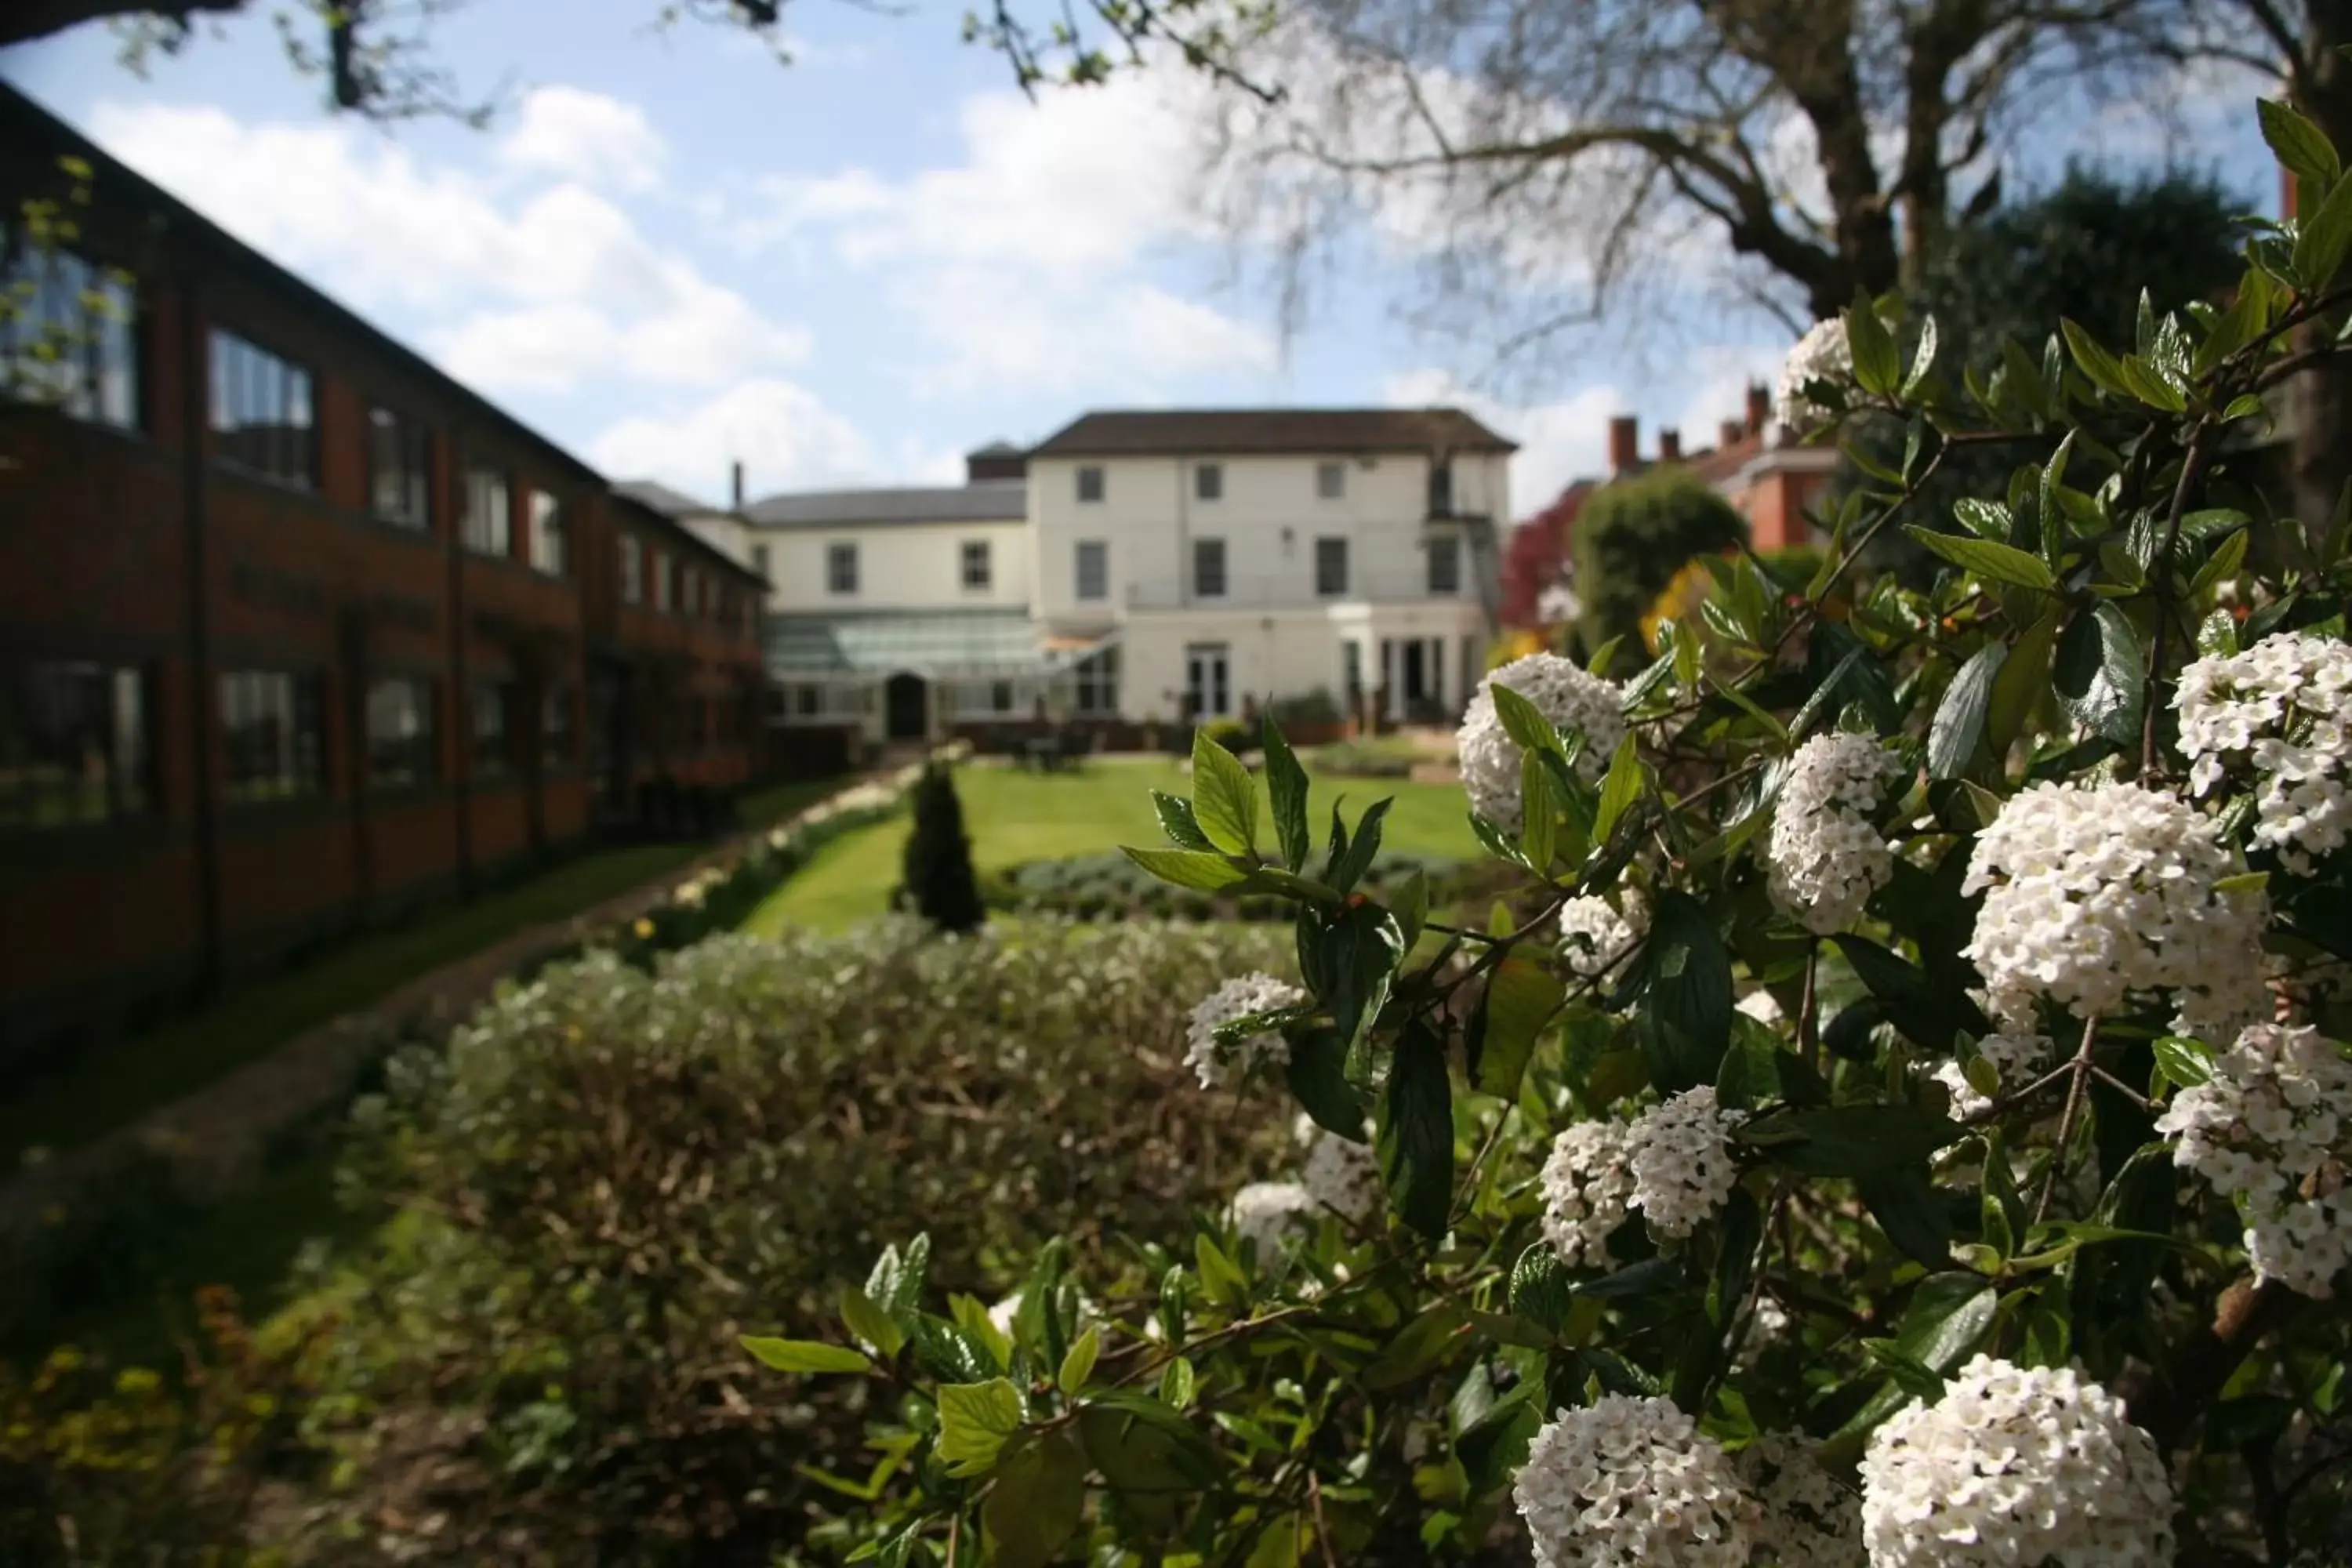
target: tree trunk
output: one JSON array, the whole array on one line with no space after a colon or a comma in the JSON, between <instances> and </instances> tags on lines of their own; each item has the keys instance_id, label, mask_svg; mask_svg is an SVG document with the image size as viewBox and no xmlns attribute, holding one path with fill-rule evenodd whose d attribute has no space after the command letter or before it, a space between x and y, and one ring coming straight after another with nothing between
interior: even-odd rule
<instances>
[{"instance_id":1,"label":"tree trunk","mask_svg":"<svg viewBox=\"0 0 2352 1568\"><path fill-rule=\"evenodd\" d=\"M2305 522L2324 524L2333 517L2347 485L2352 485L2352 362L2340 355L2307 370L2289 385L2288 409L2293 430L2290 488L2294 514ZM2305 58L2296 81L2295 104L2326 133L2339 150L2352 154L2352 64L2337 49L2352 40L2352 0L2307 0ZM2332 335L2332 324L2323 321L2305 331L2303 347L2324 342Z\"/></svg>"}]
</instances>

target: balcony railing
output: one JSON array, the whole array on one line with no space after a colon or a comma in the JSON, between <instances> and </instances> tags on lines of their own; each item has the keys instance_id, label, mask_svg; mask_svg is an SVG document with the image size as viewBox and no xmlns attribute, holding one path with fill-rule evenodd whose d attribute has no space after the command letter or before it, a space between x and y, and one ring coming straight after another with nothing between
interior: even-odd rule
<instances>
[{"instance_id":1,"label":"balcony railing","mask_svg":"<svg viewBox=\"0 0 2352 1568\"><path fill-rule=\"evenodd\" d=\"M1319 592L1311 576L1227 576L1220 592L1202 592L1197 584L1174 579L1151 579L1129 584L1126 603L1130 609L1157 610L1189 608L1302 608L1338 603L1399 603L1454 600L1466 597L1462 588L1433 589L1424 572L1352 573L1343 591Z\"/></svg>"}]
</instances>

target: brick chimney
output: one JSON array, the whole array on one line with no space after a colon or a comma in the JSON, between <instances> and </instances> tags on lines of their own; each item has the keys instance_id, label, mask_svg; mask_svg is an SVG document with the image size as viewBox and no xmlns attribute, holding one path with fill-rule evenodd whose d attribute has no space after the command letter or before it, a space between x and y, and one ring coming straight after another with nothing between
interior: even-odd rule
<instances>
[{"instance_id":1,"label":"brick chimney","mask_svg":"<svg viewBox=\"0 0 2352 1568\"><path fill-rule=\"evenodd\" d=\"M1760 435L1771 421L1770 389L1762 383L1750 383L1747 392L1746 430L1748 435Z\"/></svg>"},{"instance_id":2,"label":"brick chimney","mask_svg":"<svg viewBox=\"0 0 2352 1568\"><path fill-rule=\"evenodd\" d=\"M1726 419L1719 422L1718 436L1718 447L1727 449L1739 444L1747 433L1745 425L1738 419Z\"/></svg>"},{"instance_id":3,"label":"brick chimney","mask_svg":"<svg viewBox=\"0 0 2352 1568\"><path fill-rule=\"evenodd\" d=\"M1638 418L1633 416L1612 416L1609 426L1609 461L1612 473L1622 475L1632 471L1638 465Z\"/></svg>"},{"instance_id":4,"label":"brick chimney","mask_svg":"<svg viewBox=\"0 0 2352 1568\"><path fill-rule=\"evenodd\" d=\"M1664 463L1679 463L1683 457L1678 428L1662 428L1659 433L1659 462Z\"/></svg>"},{"instance_id":5,"label":"brick chimney","mask_svg":"<svg viewBox=\"0 0 2352 1568\"><path fill-rule=\"evenodd\" d=\"M745 465L740 460L732 462L731 476L731 509L740 512L745 505Z\"/></svg>"}]
</instances>

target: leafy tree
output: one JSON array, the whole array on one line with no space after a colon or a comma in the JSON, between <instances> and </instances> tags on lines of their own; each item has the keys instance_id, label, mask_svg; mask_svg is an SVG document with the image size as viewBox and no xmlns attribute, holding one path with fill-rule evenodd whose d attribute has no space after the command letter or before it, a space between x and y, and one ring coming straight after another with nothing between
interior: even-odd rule
<instances>
[{"instance_id":1,"label":"leafy tree","mask_svg":"<svg viewBox=\"0 0 2352 1568\"><path fill-rule=\"evenodd\" d=\"M942 931L962 932L977 929L986 918L974 873L959 800L949 767L935 763L927 770L912 793L913 828L903 853L902 894L912 909Z\"/></svg>"},{"instance_id":2,"label":"leafy tree","mask_svg":"<svg viewBox=\"0 0 2352 1568\"><path fill-rule=\"evenodd\" d=\"M1591 480L1578 480L1570 485L1552 503L1518 525L1508 537L1502 565L1500 615L1504 626L1534 627L1543 624L1546 594L1567 584L1575 518L1594 487Z\"/></svg>"},{"instance_id":3,"label":"leafy tree","mask_svg":"<svg viewBox=\"0 0 2352 1568\"><path fill-rule=\"evenodd\" d=\"M1596 648L1612 637L1638 638L1642 617L1676 573L1694 558L1735 548L1748 538L1747 522L1721 496L1685 469L1664 467L1600 488L1585 501L1576 521L1572 547L1580 609L1577 634L1589 647Z\"/></svg>"}]
</instances>

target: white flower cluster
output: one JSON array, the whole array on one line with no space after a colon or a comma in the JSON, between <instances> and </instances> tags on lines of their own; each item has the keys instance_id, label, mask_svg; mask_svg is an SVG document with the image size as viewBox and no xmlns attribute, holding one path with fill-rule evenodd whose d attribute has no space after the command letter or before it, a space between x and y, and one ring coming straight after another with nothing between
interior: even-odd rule
<instances>
[{"instance_id":1,"label":"white flower cluster","mask_svg":"<svg viewBox=\"0 0 2352 1568\"><path fill-rule=\"evenodd\" d=\"M1229 1219L1241 1241L1255 1241L1261 1266L1267 1261L1296 1234L1313 1226L1319 1210L1305 1186L1297 1183L1252 1183L1238 1189L1230 1203Z\"/></svg>"},{"instance_id":2,"label":"white flower cluster","mask_svg":"<svg viewBox=\"0 0 2352 1568\"><path fill-rule=\"evenodd\" d=\"M2306 633L2273 636L2233 656L2199 658L2182 671L2175 700L2180 718L2179 748L2192 760L2191 784L2200 795L2210 793L2232 763L2249 762L2257 778L2255 841L2276 849L2288 869L2308 874L2315 856L2329 854L2352 840L2352 645Z\"/></svg>"},{"instance_id":3,"label":"white flower cluster","mask_svg":"<svg viewBox=\"0 0 2352 1568\"><path fill-rule=\"evenodd\" d=\"M2026 1087L2019 1073L2048 1061L2054 1044L2047 1035L2018 1031L1990 1033L1977 1042L1977 1053L1993 1067L2004 1093ZM1933 1077L1949 1089L1953 1112L1959 1117L1974 1116L1990 1108L1993 1101L1969 1083L1958 1061L1945 1061L1935 1069Z\"/></svg>"},{"instance_id":4,"label":"white flower cluster","mask_svg":"<svg viewBox=\"0 0 2352 1568\"><path fill-rule=\"evenodd\" d=\"M1887 881L1894 866L1893 846L1869 820L1887 779L1895 770L1895 759L1872 737L1829 732L1808 739L1796 752L1780 795L1766 850L1769 891L1776 906L1818 936L1851 926L1872 894Z\"/></svg>"},{"instance_id":5,"label":"white flower cluster","mask_svg":"<svg viewBox=\"0 0 2352 1568\"><path fill-rule=\"evenodd\" d=\"M1186 1063L1192 1068L1202 1088L1214 1088L1241 1079L1263 1064L1279 1066L1288 1062L1288 1043L1276 1032L1254 1033L1230 1047L1217 1040L1216 1030L1230 1022L1248 1016L1299 1005L1307 999L1305 992L1271 975L1256 972L1226 982L1191 1010Z\"/></svg>"},{"instance_id":6,"label":"white flower cluster","mask_svg":"<svg viewBox=\"0 0 2352 1568\"><path fill-rule=\"evenodd\" d=\"M1628 1123L1601 1121L1571 1123L1559 1134L1540 1176L1545 1203L1543 1233L1563 1263L1572 1268L1610 1264L1607 1238L1638 1208L1654 1237L1670 1239L1687 1237L1727 1200L1738 1176L1727 1139L1738 1115L1721 1110L1711 1085L1684 1091Z\"/></svg>"},{"instance_id":7,"label":"white flower cluster","mask_svg":"<svg viewBox=\"0 0 2352 1568\"><path fill-rule=\"evenodd\" d=\"M1847 384L1853 378L1853 360L1844 321L1837 316L1815 323L1792 348L1780 371L1773 402L1775 422L1790 431L1802 436L1828 420L1831 412L1804 395L1808 385L1816 381Z\"/></svg>"},{"instance_id":8,"label":"white flower cluster","mask_svg":"<svg viewBox=\"0 0 2352 1568\"><path fill-rule=\"evenodd\" d=\"M1629 888L1618 894L1622 910L1604 897L1588 894L1565 900L1557 917L1559 930L1559 955L1572 974L1584 979L1601 975L1643 941L1649 925L1649 909L1638 893Z\"/></svg>"},{"instance_id":9,"label":"white flower cluster","mask_svg":"<svg viewBox=\"0 0 2352 1568\"><path fill-rule=\"evenodd\" d=\"M1862 1463L1864 1535L1873 1568L1967 1568L1970 1565L2063 1563L2158 1564L2171 1562L2173 1502L2165 1468L2148 1434L2129 1423L2120 1399L2070 1369L2028 1369L1979 1354L1948 1380L1944 1396L1931 1406L1916 1401L1876 1428Z\"/></svg>"},{"instance_id":10,"label":"white flower cluster","mask_svg":"<svg viewBox=\"0 0 2352 1568\"><path fill-rule=\"evenodd\" d=\"M2183 1089L2156 1123L2158 1131L2176 1138L2175 1164L2200 1173L2216 1192L2232 1200L2244 1220L2244 1245L2260 1279L2275 1279L2301 1295L2331 1297L2333 1280L2352 1260L2352 1062L2314 1029L2258 1025L2246 1028L2228 1050L2216 1055L2210 1081Z\"/></svg>"},{"instance_id":11,"label":"white flower cluster","mask_svg":"<svg viewBox=\"0 0 2352 1568\"><path fill-rule=\"evenodd\" d=\"M1738 1474L1760 1508L1753 1527L1754 1562L1759 1568L1864 1568L1859 1497L1824 1471L1801 1436L1767 1432L1740 1451L1736 1461Z\"/></svg>"},{"instance_id":12,"label":"white flower cluster","mask_svg":"<svg viewBox=\"0 0 2352 1568\"><path fill-rule=\"evenodd\" d=\"M1738 1000L1735 1011L1758 1022L1769 1026L1777 1026L1787 1022L1786 1013L1771 992L1759 986Z\"/></svg>"},{"instance_id":13,"label":"white flower cluster","mask_svg":"<svg viewBox=\"0 0 2352 1568\"><path fill-rule=\"evenodd\" d=\"M1514 1483L1514 1500L1528 1529L1536 1561L1546 1568L1746 1568L1751 1549L1754 1510L1726 1453L1669 1400L1610 1394L1589 1407L1562 1411L1538 1431Z\"/></svg>"},{"instance_id":14,"label":"white flower cluster","mask_svg":"<svg viewBox=\"0 0 2352 1568\"><path fill-rule=\"evenodd\" d=\"M1307 1150L1302 1174L1303 1186L1317 1208L1328 1208L1352 1221L1361 1222L1380 1212L1383 1193L1376 1152L1370 1143L1349 1141L1318 1125L1309 1115L1301 1114L1295 1121L1295 1135Z\"/></svg>"},{"instance_id":15,"label":"white flower cluster","mask_svg":"<svg viewBox=\"0 0 2352 1568\"><path fill-rule=\"evenodd\" d=\"M1987 982L1990 1011L2005 1027L2028 1032L2036 997L2046 997L2084 1018L2118 1009L2127 997L2170 992L2179 1008L2177 1028L2221 1038L2269 1012L2259 943L2267 910L2260 893L2217 891L2216 884L2236 869L2207 823L2187 803L2134 784L2064 784L2044 782L2010 799L1976 842L1962 892L1987 891L1971 940L1963 950Z\"/></svg>"},{"instance_id":16,"label":"white flower cluster","mask_svg":"<svg viewBox=\"0 0 2352 1568\"><path fill-rule=\"evenodd\" d=\"M1503 684L1528 700L1553 724L1580 730L1585 741L1575 765L1579 775L1591 781L1601 776L1626 731L1621 687L1587 672L1569 658L1539 652L1507 663L1490 672L1469 704L1457 734L1457 752L1464 784L1475 809L1504 832L1516 835L1521 827L1521 749L1506 731L1496 710L1491 688Z\"/></svg>"}]
</instances>

